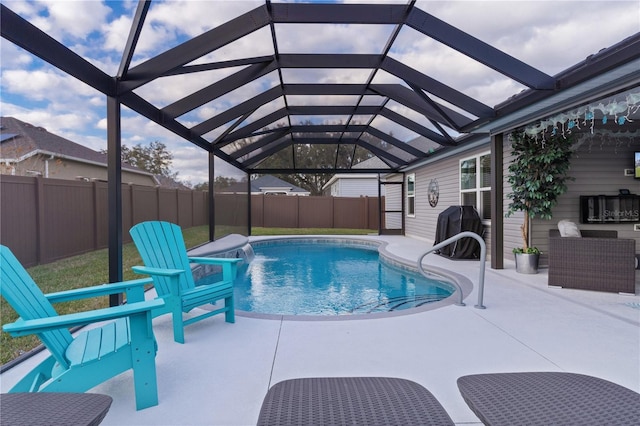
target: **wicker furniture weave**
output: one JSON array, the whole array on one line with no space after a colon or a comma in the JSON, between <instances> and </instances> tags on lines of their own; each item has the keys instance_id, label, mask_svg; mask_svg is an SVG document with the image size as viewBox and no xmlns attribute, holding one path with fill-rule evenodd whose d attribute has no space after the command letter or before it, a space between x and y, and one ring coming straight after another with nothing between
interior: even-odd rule
<instances>
[{"instance_id":1,"label":"wicker furniture weave","mask_svg":"<svg viewBox=\"0 0 640 426\"><path fill-rule=\"evenodd\" d=\"M492 426L534 425L547 426L551 425L558 426L566 425L595 426L627 426L640 424L640 394L614 383L595 377L571 373L543 372L527 372L521 373L478 374L460 377L456 383L464 399L472 410L485 425Z\"/></svg>"},{"instance_id":2,"label":"wicker furniture weave","mask_svg":"<svg viewBox=\"0 0 640 426\"><path fill-rule=\"evenodd\" d=\"M549 232L549 261L548 284L552 286L599 291L626 293L635 293L635 239L617 239L617 231L581 230L582 237L560 237L559 231L552 228Z\"/></svg>"},{"instance_id":3,"label":"wicker furniture weave","mask_svg":"<svg viewBox=\"0 0 640 426\"><path fill-rule=\"evenodd\" d=\"M54 426L78 426L82 425L93 426L99 425L107 414L112 402L112 398L106 395L87 393L67 393L44 392L40 393L8 393L0 395L0 424L10 426L39 426L43 425Z\"/></svg>"},{"instance_id":4,"label":"wicker furniture weave","mask_svg":"<svg viewBox=\"0 0 640 426\"><path fill-rule=\"evenodd\" d=\"M319 426L326 425L418 425L422 426L454 424L444 409L428 390L414 382L402 379L371 377L342 377L338 378L312 378L292 379L277 383L268 392L263 402L257 424L261 426L272 425L294 425L298 426L307 425Z\"/></svg>"}]
</instances>

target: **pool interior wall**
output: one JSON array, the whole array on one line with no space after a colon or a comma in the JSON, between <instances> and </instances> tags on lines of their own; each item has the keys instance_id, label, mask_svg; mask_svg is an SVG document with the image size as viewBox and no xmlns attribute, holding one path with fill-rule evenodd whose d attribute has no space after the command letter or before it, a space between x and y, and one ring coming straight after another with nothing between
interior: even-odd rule
<instances>
[{"instance_id":1,"label":"pool interior wall","mask_svg":"<svg viewBox=\"0 0 640 426\"><path fill-rule=\"evenodd\" d=\"M189 256L232 258L242 258L246 262L250 262L254 256L253 246L275 244L328 243L345 245L372 250L378 250L380 257L380 261L397 268L420 274L417 265L386 250L387 243L372 236L315 236L311 235L299 236L284 236L248 237L234 234L215 241L203 244L189 251ZM469 279L452 271L430 266L425 266L426 271L434 275L428 278L449 281L455 281L461 290L454 290L456 286L452 285L452 295L442 300L409 309L353 315L299 315L269 314L236 310L236 315L254 318L300 321L333 321L384 318L413 314L454 304L456 299L456 292L462 290L464 298L472 292L473 284ZM194 277L196 281L205 277L219 272L219 267L207 265L198 265L193 268Z\"/></svg>"}]
</instances>

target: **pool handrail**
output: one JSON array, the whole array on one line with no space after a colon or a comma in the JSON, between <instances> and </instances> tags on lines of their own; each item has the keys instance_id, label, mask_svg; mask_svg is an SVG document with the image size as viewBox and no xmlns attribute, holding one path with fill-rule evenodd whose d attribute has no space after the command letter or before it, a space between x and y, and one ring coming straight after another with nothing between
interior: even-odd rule
<instances>
[{"instance_id":1,"label":"pool handrail","mask_svg":"<svg viewBox=\"0 0 640 426\"><path fill-rule=\"evenodd\" d=\"M417 264L418 268L426 278L428 275L422 264L423 259L429 254L446 246L460 239L469 237L475 239L479 242L481 250L480 255L480 266L478 288L478 302L474 307L478 309L487 309L483 304L484 280L485 273L486 251L486 244L482 237L473 232L467 231L463 231L435 245L418 258ZM462 289L455 279L452 279L452 283L456 288L458 292L458 301L457 306L464 306Z\"/></svg>"}]
</instances>

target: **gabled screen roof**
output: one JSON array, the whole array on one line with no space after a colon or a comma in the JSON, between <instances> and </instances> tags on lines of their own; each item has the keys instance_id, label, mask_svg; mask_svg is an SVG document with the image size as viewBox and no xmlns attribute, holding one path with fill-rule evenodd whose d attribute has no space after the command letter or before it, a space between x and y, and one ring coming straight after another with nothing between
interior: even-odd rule
<instances>
[{"instance_id":1,"label":"gabled screen roof","mask_svg":"<svg viewBox=\"0 0 640 426\"><path fill-rule=\"evenodd\" d=\"M216 13L225 3L211 2L212 27L191 29L193 36L150 58L136 52L138 42L150 29L145 20L157 8L168 7L164 2L140 1L135 13L117 76L109 76L2 5L2 36L120 102L129 108L242 170L252 173L292 173L346 171L369 158L377 157L376 168L356 171L395 171L426 158L440 147L456 147L460 142L460 136L496 118L496 110L484 100L465 92L465 87L453 87L443 78L435 79L430 72L429 56L436 50L463 57L471 70L480 69L492 73L533 94L550 94L559 87L556 79L468 34L417 7L412 0L406 4L316 3L255 3L238 15L222 18ZM423 45L426 50L418 57L404 61L397 60L408 43ZM173 86L173 99L155 99L157 85ZM321 157L309 158L309 146L320 146ZM331 34L320 44L313 44L314 34Z\"/></svg>"}]
</instances>

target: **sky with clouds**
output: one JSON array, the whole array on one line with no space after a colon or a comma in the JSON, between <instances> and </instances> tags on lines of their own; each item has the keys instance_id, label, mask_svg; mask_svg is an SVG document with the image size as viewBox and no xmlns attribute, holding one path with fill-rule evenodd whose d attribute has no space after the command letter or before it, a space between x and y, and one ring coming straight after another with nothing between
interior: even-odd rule
<instances>
[{"instance_id":1,"label":"sky with clouds","mask_svg":"<svg viewBox=\"0 0 640 426\"><path fill-rule=\"evenodd\" d=\"M417 7L528 64L550 75L554 75L574 65L587 57L640 31L640 1L584 1L417 1ZM0 39L0 115L14 117L96 150L106 149L106 101L104 96L81 82L59 71L4 39ZM137 1L0 0L3 4L110 75L116 75ZM490 106L494 106L522 90L522 86L409 28L403 28L388 55ZM218 1L206 0L156 1L152 2L133 60L135 65L252 9L264 5L262 1ZM311 31L303 25L276 25L280 53L380 53L393 28L389 26L318 25ZM173 153L173 169L179 173L179 179L195 184L207 180L207 158L203 151L124 107L122 121L123 143L130 146L158 140L166 144ZM163 107L238 70L231 69L201 73L197 78L187 75L161 78L135 91L158 107ZM189 127L280 83L275 72L180 117L179 121ZM268 26L196 61L200 63L274 54ZM282 77L288 84L312 81L363 83L369 74L369 70L350 70L340 73L322 73L312 70L285 70ZM410 140L415 134L406 133L381 117L375 126L403 140ZM256 111L258 118L281 107L283 103L273 102ZM419 122L422 118L398 105L389 104L391 108ZM396 82L395 77L378 71L373 83ZM292 97L289 104L306 104L311 100ZM351 99L334 97L332 104L349 103ZM221 128L205 136L211 140L225 129ZM219 164L220 171L232 172Z\"/></svg>"}]
</instances>

